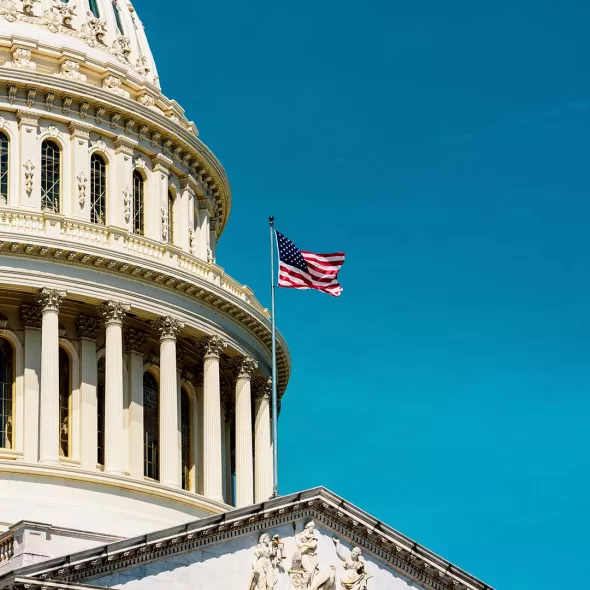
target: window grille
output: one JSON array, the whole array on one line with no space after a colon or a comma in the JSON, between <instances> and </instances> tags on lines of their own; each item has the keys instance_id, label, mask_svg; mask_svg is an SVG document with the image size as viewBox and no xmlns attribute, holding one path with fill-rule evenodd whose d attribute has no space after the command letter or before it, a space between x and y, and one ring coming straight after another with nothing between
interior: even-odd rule
<instances>
[{"instance_id":1,"label":"window grille","mask_svg":"<svg viewBox=\"0 0 590 590\"><path fill-rule=\"evenodd\" d=\"M143 178L139 172L136 169L133 173L133 232L139 235L143 235L144 231L144 188L145 183Z\"/></svg>"},{"instance_id":2,"label":"window grille","mask_svg":"<svg viewBox=\"0 0 590 590\"><path fill-rule=\"evenodd\" d=\"M57 144L49 140L45 140L42 145L41 185L41 201L42 209L59 213L60 209L60 150Z\"/></svg>"},{"instance_id":3,"label":"window grille","mask_svg":"<svg viewBox=\"0 0 590 590\"><path fill-rule=\"evenodd\" d=\"M90 9L96 18L100 18L100 14L96 0L89 0L89 5Z\"/></svg>"},{"instance_id":4,"label":"window grille","mask_svg":"<svg viewBox=\"0 0 590 590\"><path fill-rule=\"evenodd\" d=\"M174 241L173 231L174 227L174 194L171 190L168 193L168 216L167 221L168 225L168 229L167 233L168 237L168 242L173 245Z\"/></svg>"},{"instance_id":5,"label":"window grille","mask_svg":"<svg viewBox=\"0 0 590 590\"><path fill-rule=\"evenodd\" d=\"M105 225L106 221L106 164L103 158L97 154L93 154L91 158L91 193L90 197L91 217L91 222L103 225Z\"/></svg>"},{"instance_id":6,"label":"window grille","mask_svg":"<svg viewBox=\"0 0 590 590\"><path fill-rule=\"evenodd\" d=\"M14 364L14 354L12 346L8 341L2 338L0 341L0 448L10 449L13 448L13 408Z\"/></svg>"},{"instance_id":7,"label":"window grille","mask_svg":"<svg viewBox=\"0 0 590 590\"><path fill-rule=\"evenodd\" d=\"M70 451L70 412L71 390L70 367L70 358L66 351L60 347L59 356L59 423L60 427L59 432L59 454L63 457L69 457Z\"/></svg>"},{"instance_id":8,"label":"window grille","mask_svg":"<svg viewBox=\"0 0 590 590\"><path fill-rule=\"evenodd\" d=\"M9 142L8 137L4 134L0 132L0 204L8 204L8 191L9 169L8 165L9 153Z\"/></svg>"},{"instance_id":9,"label":"window grille","mask_svg":"<svg viewBox=\"0 0 590 590\"><path fill-rule=\"evenodd\" d=\"M113 10L116 22L117 28L120 34L123 35L125 34L121 19L121 17L118 5L116 0L112 0L112 2Z\"/></svg>"},{"instance_id":10,"label":"window grille","mask_svg":"<svg viewBox=\"0 0 590 590\"><path fill-rule=\"evenodd\" d=\"M159 480L159 403L158 384L154 376L150 373L146 372L143 378L144 423L144 476L155 480Z\"/></svg>"},{"instance_id":11,"label":"window grille","mask_svg":"<svg viewBox=\"0 0 590 590\"><path fill-rule=\"evenodd\" d=\"M100 465L104 465L105 415L105 387L106 361L104 356L98 360L97 367L97 428L97 463Z\"/></svg>"},{"instance_id":12,"label":"window grille","mask_svg":"<svg viewBox=\"0 0 590 590\"><path fill-rule=\"evenodd\" d=\"M190 400L187 392L183 388L181 399L181 443L182 465L182 489L186 490L190 490L190 456L191 452L190 447L190 440L191 436L190 427Z\"/></svg>"}]
</instances>

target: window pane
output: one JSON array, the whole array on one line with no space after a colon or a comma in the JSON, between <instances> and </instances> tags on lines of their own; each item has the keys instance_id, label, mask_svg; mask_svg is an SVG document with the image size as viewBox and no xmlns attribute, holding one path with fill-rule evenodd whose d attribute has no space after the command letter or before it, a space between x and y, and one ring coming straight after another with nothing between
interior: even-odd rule
<instances>
[{"instance_id":1,"label":"window pane","mask_svg":"<svg viewBox=\"0 0 590 590\"><path fill-rule=\"evenodd\" d=\"M106 223L106 165L104 159L99 155L93 154L91 158L91 222L103 225Z\"/></svg>"},{"instance_id":2,"label":"window pane","mask_svg":"<svg viewBox=\"0 0 590 590\"><path fill-rule=\"evenodd\" d=\"M116 0L113 0L112 3L117 27L120 34L123 35L125 34L124 31L118 6Z\"/></svg>"},{"instance_id":3,"label":"window pane","mask_svg":"<svg viewBox=\"0 0 590 590\"><path fill-rule=\"evenodd\" d=\"M60 456L65 457L69 457L70 445L70 427L69 423L70 409L70 396L71 392L70 369L70 360L68 355L64 349L60 348L59 355L59 419L60 423L59 438L59 442L60 446L59 451Z\"/></svg>"},{"instance_id":4,"label":"window pane","mask_svg":"<svg viewBox=\"0 0 590 590\"><path fill-rule=\"evenodd\" d=\"M181 399L181 442L182 464L182 489L186 490L190 490L190 440L191 436L190 429L190 400L187 392L183 389Z\"/></svg>"},{"instance_id":5,"label":"window pane","mask_svg":"<svg viewBox=\"0 0 590 590\"><path fill-rule=\"evenodd\" d=\"M89 5L90 9L96 18L100 18L100 13L97 4L96 0L89 0Z\"/></svg>"},{"instance_id":6,"label":"window pane","mask_svg":"<svg viewBox=\"0 0 590 590\"><path fill-rule=\"evenodd\" d=\"M158 384L154 376L150 373L145 372L143 380L144 422L144 475L149 478L157 480L159 477L159 423Z\"/></svg>"},{"instance_id":7,"label":"window pane","mask_svg":"<svg viewBox=\"0 0 590 590\"><path fill-rule=\"evenodd\" d=\"M7 136L1 133L0 134L0 204L7 204L8 200L8 182L9 174L8 170L9 144Z\"/></svg>"},{"instance_id":8,"label":"window pane","mask_svg":"<svg viewBox=\"0 0 590 590\"><path fill-rule=\"evenodd\" d=\"M98 427L97 436L97 463L104 466L104 437L105 415L105 372L106 362L104 356L99 359L97 367L97 409Z\"/></svg>"},{"instance_id":9,"label":"window pane","mask_svg":"<svg viewBox=\"0 0 590 590\"><path fill-rule=\"evenodd\" d=\"M12 426L13 416L13 389L14 377L13 373L14 369L13 364L14 360L13 349L10 343L4 339L0 339L0 448L10 449L13 448L13 430Z\"/></svg>"},{"instance_id":10,"label":"window pane","mask_svg":"<svg viewBox=\"0 0 590 590\"><path fill-rule=\"evenodd\" d=\"M43 142L42 147L41 186L41 199L42 209L59 213L60 209L60 151L58 146L53 142L48 140Z\"/></svg>"},{"instance_id":11,"label":"window pane","mask_svg":"<svg viewBox=\"0 0 590 590\"><path fill-rule=\"evenodd\" d=\"M133 232L142 236L144 232L144 181L141 175L138 171L134 171L133 176Z\"/></svg>"}]
</instances>

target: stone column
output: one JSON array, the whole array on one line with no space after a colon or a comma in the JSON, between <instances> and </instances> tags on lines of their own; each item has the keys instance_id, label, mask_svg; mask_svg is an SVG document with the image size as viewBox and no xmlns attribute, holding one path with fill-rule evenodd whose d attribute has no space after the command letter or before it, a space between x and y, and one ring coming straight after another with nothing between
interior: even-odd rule
<instances>
[{"instance_id":1,"label":"stone column","mask_svg":"<svg viewBox=\"0 0 590 590\"><path fill-rule=\"evenodd\" d=\"M97 463L98 417L97 382L96 335L101 322L97 319L80 314L77 319L77 326L79 342L80 370L81 428L81 465L84 470L95 470Z\"/></svg>"},{"instance_id":2,"label":"stone column","mask_svg":"<svg viewBox=\"0 0 590 590\"><path fill-rule=\"evenodd\" d=\"M254 490L253 469L252 419L251 375L258 367L258 363L250 357L241 357L233 360L232 364L236 374L235 409L235 439L236 471L236 508L253 505Z\"/></svg>"},{"instance_id":3,"label":"stone column","mask_svg":"<svg viewBox=\"0 0 590 590\"><path fill-rule=\"evenodd\" d=\"M143 377L144 355L146 340L146 334L130 328L125 335L125 344L128 357L129 387L130 404L129 413L129 468L131 477L137 479L144 479L144 441Z\"/></svg>"},{"instance_id":4,"label":"stone column","mask_svg":"<svg viewBox=\"0 0 590 590\"><path fill-rule=\"evenodd\" d=\"M223 502L221 440L219 360L221 352L228 346L219 336L211 336L202 340L201 344L204 354L204 377L203 410L203 494L208 498Z\"/></svg>"},{"instance_id":5,"label":"stone column","mask_svg":"<svg viewBox=\"0 0 590 590\"><path fill-rule=\"evenodd\" d=\"M259 377L254 380L253 391L255 402L255 496L255 503L267 501L273 495L273 462L271 444L271 420L270 403L272 391L272 379Z\"/></svg>"},{"instance_id":6,"label":"stone column","mask_svg":"<svg viewBox=\"0 0 590 590\"><path fill-rule=\"evenodd\" d=\"M116 186L109 188L109 196L116 196L107 199L107 219L110 226L114 226L132 232L133 199L133 157L134 149L137 145L137 141L131 139L125 136L118 136L114 143L115 149L115 157L114 164L116 174L109 177L116 179Z\"/></svg>"},{"instance_id":7,"label":"stone column","mask_svg":"<svg viewBox=\"0 0 590 590\"><path fill-rule=\"evenodd\" d=\"M105 387L105 424L104 449L105 461L104 470L108 473L124 475L124 464L125 450L124 445L123 404L123 360L122 329L123 319L129 310L129 306L115 301L109 301L102 304L98 309L106 324Z\"/></svg>"},{"instance_id":8,"label":"stone column","mask_svg":"<svg viewBox=\"0 0 590 590\"><path fill-rule=\"evenodd\" d=\"M208 261L210 254L210 220L214 212L213 204L208 197L200 196L198 198L198 225L196 228L196 234L194 247L192 249L194 255L205 261Z\"/></svg>"},{"instance_id":9,"label":"stone column","mask_svg":"<svg viewBox=\"0 0 590 590\"><path fill-rule=\"evenodd\" d=\"M39 290L37 296L42 315L41 379L40 398L40 423L39 436L40 462L44 464L59 464L59 308L67 292L46 288Z\"/></svg>"},{"instance_id":10,"label":"stone column","mask_svg":"<svg viewBox=\"0 0 590 590\"><path fill-rule=\"evenodd\" d=\"M190 176L180 177L180 195L177 196L176 203L177 208L175 212L178 222L175 229L175 241L177 246L187 253L191 253L191 232L194 236L194 200L196 197L196 181Z\"/></svg>"},{"instance_id":11,"label":"stone column","mask_svg":"<svg viewBox=\"0 0 590 590\"><path fill-rule=\"evenodd\" d=\"M159 408L160 442L160 482L164 485L175 487L181 487L181 461L179 443L179 419L178 392L178 377L176 365L177 358L176 351L176 341L179 331L184 325L177 319L170 317L165 317L154 321L154 327L160 332L160 404Z\"/></svg>"},{"instance_id":12,"label":"stone column","mask_svg":"<svg viewBox=\"0 0 590 590\"><path fill-rule=\"evenodd\" d=\"M24 407L24 422L27 432L24 441L24 460L28 463L36 463L39 459L39 415L41 371L41 357L42 319L41 312L38 306L21 305L21 321L24 331L24 394L25 398Z\"/></svg>"}]
</instances>

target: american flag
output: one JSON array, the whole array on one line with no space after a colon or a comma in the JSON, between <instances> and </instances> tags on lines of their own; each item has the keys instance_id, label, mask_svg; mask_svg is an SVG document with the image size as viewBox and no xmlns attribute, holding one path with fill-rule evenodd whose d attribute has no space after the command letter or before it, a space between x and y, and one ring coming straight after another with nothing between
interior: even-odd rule
<instances>
[{"instance_id":1,"label":"american flag","mask_svg":"<svg viewBox=\"0 0 590 590\"><path fill-rule=\"evenodd\" d=\"M294 243L277 231L277 238L279 254L279 276L278 287L305 289L315 289L337 297L344 291L338 281L338 273L345 260L345 253L318 254L298 249Z\"/></svg>"}]
</instances>

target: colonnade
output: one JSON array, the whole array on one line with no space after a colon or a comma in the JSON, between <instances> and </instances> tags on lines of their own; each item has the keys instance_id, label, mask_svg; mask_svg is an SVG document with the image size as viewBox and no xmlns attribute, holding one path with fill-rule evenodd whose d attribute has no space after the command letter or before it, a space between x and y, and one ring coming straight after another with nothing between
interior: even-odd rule
<instances>
[{"instance_id":1,"label":"colonnade","mask_svg":"<svg viewBox=\"0 0 590 590\"><path fill-rule=\"evenodd\" d=\"M267 500L272 494L272 459L270 423L270 384L267 378L257 377L253 388L253 376L259 365L251 356L232 358L231 364L236 376L234 407L235 411L235 451L236 483L235 506L240 507ZM151 324L160 337L159 420L160 483L171 488L182 488L182 479L180 437L180 374L177 361L177 337L184 326L177 318L160 317ZM129 308L126 304L107 300L97 308L106 328L104 418L104 473L123 477L126 472L126 450L124 425L123 324ZM46 465L61 464L59 449L59 309L67 293L58 290L45 288L37 293L41 322L41 343L39 439L39 462ZM201 443L202 477L201 487L204 497L223 502L224 477L222 466L222 439L224 435L221 419L220 357L228 345L217 335L202 338L200 345L203 354L202 417L192 423L202 423ZM130 328L126 333L128 363L131 424L139 416L138 407L143 407L143 385L145 334ZM131 477L143 477L143 457L136 454L128 462ZM94 387L94 399L85 399L94 409L93 415L87 419L90 430L96 432L97 414L96 391ZM86 336L91 338L98 328L98 320L91 318L79 320L86 328ZM143 427L129 430L131 439L139 442L134 449L142 448ZM97 460L90 455L81 457L82 466L89 466ZM87 364L81 359L82 372Z\"/></svg>"}]
</instances>

